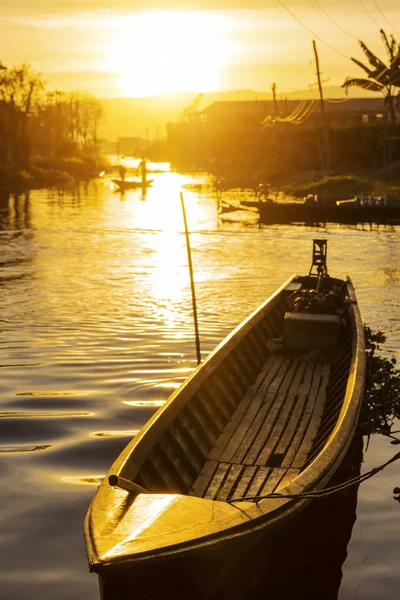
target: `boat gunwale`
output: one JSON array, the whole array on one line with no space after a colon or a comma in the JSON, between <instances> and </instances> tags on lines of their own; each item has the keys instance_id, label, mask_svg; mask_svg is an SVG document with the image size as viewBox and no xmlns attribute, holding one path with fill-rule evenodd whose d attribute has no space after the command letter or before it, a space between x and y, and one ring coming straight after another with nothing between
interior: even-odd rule
<instances>
[{"instance_id":1,"label":"boat gunwale","mask_svg":"<svg viewBox=\"0 0 400 600\"><path fill-rule=\"evenodd\" d=\"M324 446L307 468L291 482L278 492L284 494L298 494L312 489L321 489L329 480L344 457L356 428L362 401L366 360L363 328L359 309L351 279L347 277L346 282L350 300L348 307L352 330L352 351L349 363L350 370L340 412L335 426ZM95 555L92 536L87 536L88 552L91 556L91 570L101 573L103 567L116 568L126 568L131 565L149 560L162 560L192 551L196 551L215 543L227 543L237 537L260 534L267 527L273 527L279 524L281 520L292 516L312 500L301 498L278 498L261 500L253 504L254 508L260 510L261 514L255 515L248 521L214 533L169 547L163 547L156 551L121 556L106 561L92 560ZM196 377L198 372L204 369L204 364L215 361L214 355L226 346L234 337L241 333L239 340L249 332L249 324L258 314L260 318L268 304L276 298L294 278L292 277L225 338L207 358L171 396L166 405L157 411L144 427L140 438L135 437L117 459L108 474L124 459L131 455L133 449L148 429L164 412L173 401ZM90 531L90 507L85 520L85 531ZM246 510L250 503L237 503L237 509ZM358 395L357 403L352 402L354 395Z\"/></svg>"}]
</instances>

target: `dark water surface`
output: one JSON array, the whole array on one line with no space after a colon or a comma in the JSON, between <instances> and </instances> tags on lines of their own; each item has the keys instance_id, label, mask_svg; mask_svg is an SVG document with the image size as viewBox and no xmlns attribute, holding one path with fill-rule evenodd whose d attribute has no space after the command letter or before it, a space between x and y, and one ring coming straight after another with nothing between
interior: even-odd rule
<instances>
[{"instance_id":1,"label":"dark water surface","mask_svg":"<svg viewBox=\"0 0 400 600\"><path fill-rule=\"evenodd\" d=\"M107 181L99 181L64 194L45 190L31 192L29 196L0 197L0 281L2 297L0 352L0 469L1 473L0 512L0 600L98 600L97 577L88 573L82 532L84 516L98 483L125 444L195 367L195 352L186 251L179 197L181 186L203 181L172 173L157 173L145 200L138 191L116 194ZM326 229L280 226L262 228L245 222L219 224L214 197L194 187L184 189L190 229L203 357L292 273L303 273L309 269L313 237L328 237L328 268L334 276L352 276L365 323L388 334L387 352L400 356L400 227L341 227L333 224ZM395 463L358 489L357 518L353 527L339 593L339 599L398 600L400 587L400 505L392 498L392 489L400 484L400 463ZM374 436L364 457L362 472L387 460L398 450L386 438ZM309 548L309 571L319 568ZM330 558L327 552L324 571L329 571ZM328 598L329 572L325 584Z\"/></svg>"}]
</instances>

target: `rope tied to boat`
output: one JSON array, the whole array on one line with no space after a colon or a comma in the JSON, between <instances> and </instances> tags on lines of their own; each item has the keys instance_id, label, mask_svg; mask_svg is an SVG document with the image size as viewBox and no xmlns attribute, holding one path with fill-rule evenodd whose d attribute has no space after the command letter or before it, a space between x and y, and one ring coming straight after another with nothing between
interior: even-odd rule
<instances>
[{"instance_id":1,"label":"rope tied to boat","mask_svg":"<svg viewBox=\"0 0 400 600\"><path fill-rule=\"evenodd\" d=\"M340 484L319 490L316 490L308 492L302 492L295 494L283 494L278 492L274 492L269 494L257 496L236 498L228 501L228 503L232 504L236 502L249 501L258 501L266 499L280 499L284 498L301 499L311 498L309 499L324 497L336 493L358 483L362 483L376 474L392 463L400 459L400 452L381 465L370 470L370 471L348 480Z\"/></svg>"}]
</instances>

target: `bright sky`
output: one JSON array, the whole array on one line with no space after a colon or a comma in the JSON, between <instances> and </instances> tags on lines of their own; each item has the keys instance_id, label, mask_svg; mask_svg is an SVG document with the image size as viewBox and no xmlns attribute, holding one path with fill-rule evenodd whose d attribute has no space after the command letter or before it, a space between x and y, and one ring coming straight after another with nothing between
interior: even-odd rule
<instances>
[{"instance_id":1,"label":"bright sky","mask_svg":"<svg viewBox=\"0 0 400 600\"><path fill-rule=\"evenodd\" d=\"M129 0L0 0L0 60L8 66L27 62L43 74L49 86L65 90L81 90L101 96L142 96L175 92L212 91L249 88L259 91L270 90L272 82L277 81L279 90L307 89L315 80L311 42L314 36L306 27L316 33L323 76L332 85L340 85L347 75L361 76L362 72L349 62L348 56L364 58L355 38L361 38L384 59L384 52L378 32L381 26L390 34L395 28L400 34L400 3L396 0L283 0L292 14L277 0L248 0L240 2L233 0L149 0L143 12L143 2Z\"/></svg>"}]
</instances>

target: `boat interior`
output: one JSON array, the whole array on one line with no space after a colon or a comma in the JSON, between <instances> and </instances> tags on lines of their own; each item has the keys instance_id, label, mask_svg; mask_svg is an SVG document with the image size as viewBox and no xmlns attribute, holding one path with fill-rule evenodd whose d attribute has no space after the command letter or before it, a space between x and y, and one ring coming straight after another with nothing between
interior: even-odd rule
<instances>
[{"instance_id":1,"label":"boat interior","mask_svg":"<svg viewBox=\"0 0 400 600\"><path fill-rule=\"evenodd\" d=\"M352 331L349 311L348 282L327 277L322 281L326 292L341 290L343 301L341 310L332 309L330 314L310 313L302 316L292 310L296 293L313 290L320 285L318 277L294 277L256 312L215 351L163 411L163 420L145 432L142 444L148 450L142 455L132 452L121 465L119 475L152 493L176 493L227 502L242 499L254 499L281 490L308 467L326 444L337 422L341 410L352 358Z\"/></svg>"}]
</instances>

